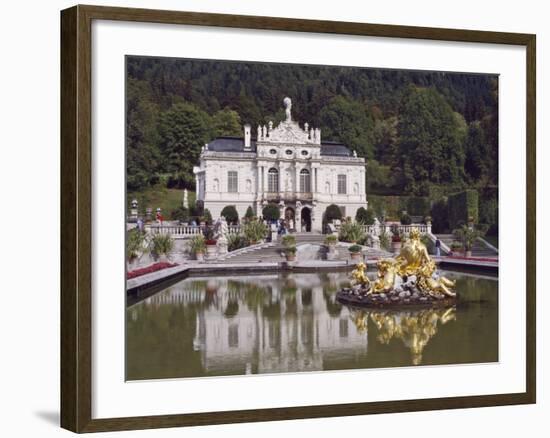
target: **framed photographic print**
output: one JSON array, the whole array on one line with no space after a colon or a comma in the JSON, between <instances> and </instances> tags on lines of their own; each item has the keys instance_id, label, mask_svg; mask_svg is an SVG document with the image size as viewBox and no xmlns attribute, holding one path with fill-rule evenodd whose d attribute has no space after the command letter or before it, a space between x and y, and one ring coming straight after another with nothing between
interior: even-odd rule
<instances>
[{"instance_id":1,"label":"framed photographic print","mask_svg":"<svg viewBox=\"0 0 550 438\"><path fill-rule=\"evenodd\" d=\"M524 34L88 6L76 6L61 12L62 220L61 425L75 433L535 403L535 356L535 35Z\"/></svg>"}]
</instances>

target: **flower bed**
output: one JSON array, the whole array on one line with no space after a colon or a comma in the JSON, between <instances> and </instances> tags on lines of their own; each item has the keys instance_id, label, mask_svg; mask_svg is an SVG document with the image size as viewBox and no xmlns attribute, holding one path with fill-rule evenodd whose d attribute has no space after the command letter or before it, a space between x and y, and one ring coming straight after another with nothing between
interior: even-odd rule
<instances>
[{"instance_id":1,"label":"flower bed","mask_svg":"<svg viewBox=\"0 0 550 438\"><path fill-rule=\"evenodd\" d=\"M177 266L178 265L166 262L159 262L143 268L136 269L127 273L127 279L131 279L134 278L151 273L164 269Z\"/></svg>"}]
</instances>

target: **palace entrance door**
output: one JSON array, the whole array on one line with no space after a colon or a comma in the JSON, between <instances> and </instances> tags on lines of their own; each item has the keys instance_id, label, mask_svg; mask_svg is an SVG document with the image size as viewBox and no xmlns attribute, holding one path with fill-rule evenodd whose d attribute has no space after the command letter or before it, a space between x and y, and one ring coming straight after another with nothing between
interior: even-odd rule
<instances>
[{"instance_id":1,"label":"palace entrance door","mask_svg":"<svg viewBox=\"0 0 550 438\"><path fill-rule=\"evenodd\" d=\"M301 231L304 232L311 232L311 209L307 207L305 207L301 209Z\"/></svg>"}]
</instances>

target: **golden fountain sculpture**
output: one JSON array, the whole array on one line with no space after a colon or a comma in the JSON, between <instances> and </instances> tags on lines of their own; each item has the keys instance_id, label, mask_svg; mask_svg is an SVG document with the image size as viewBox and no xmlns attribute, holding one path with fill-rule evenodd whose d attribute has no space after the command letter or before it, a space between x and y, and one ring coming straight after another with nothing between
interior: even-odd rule
<instances>
[{"instance_id":1,"label":"golden fountain sculpture","mask_svg":"<svg viewBox=\"0 0 550 438\"><path fill-rule=\"evenodd\" d=\"M367 277L365 263L359 263L351 274L353 285L352 289L344 289L338 293L338 300L352 304L360 304L380 306L384 304L430 304L440 301L444 303L455 299L456 294L453 290L456 283L438 273L435 262L430 256L426 247L420 240L420 231L416 228L412 228L406 241L397 257L384 259L377 262L378 273L376 280L372 281Z\"/></svg>"}]
</instances>

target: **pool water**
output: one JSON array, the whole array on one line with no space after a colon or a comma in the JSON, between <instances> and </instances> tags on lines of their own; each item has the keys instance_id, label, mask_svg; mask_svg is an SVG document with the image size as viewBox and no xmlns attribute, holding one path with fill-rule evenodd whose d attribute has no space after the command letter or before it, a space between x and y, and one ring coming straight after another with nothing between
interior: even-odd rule
<instances>
[{"instance_id":1,"label":"pool water","mask_svg":"<svg viewBox=\"0 0 550 438\"><path fill-rule=\"evenodd\" d=\"M127 308L126 343L126 378L130 380L231 375L429 365L493 362L498 361L498 279L494 277L451 272L443 272L447 277L457 280L456 289L460 298L456 306L444 309L421 309L397 311L358 309L339 304L335 299L336 291L349 284L349 272L220 276L210 278L188 278L142 301Z\"/></svg>"}]
</instances>

